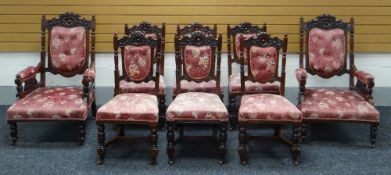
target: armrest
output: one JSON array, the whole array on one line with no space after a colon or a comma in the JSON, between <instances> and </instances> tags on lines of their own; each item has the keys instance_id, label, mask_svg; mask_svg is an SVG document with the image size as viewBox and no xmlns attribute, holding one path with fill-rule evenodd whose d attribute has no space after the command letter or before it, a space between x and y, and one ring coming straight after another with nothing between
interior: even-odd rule
<instances>
[{"instance_id":1,"label":"armrest","mask_svg":"<svg viewBox=\"0 0 391 175\"><path fill-rule=\"evenodd\" d=\"M305 69L301 68L297 69L296 70L296 78L299 83L304 83L305 85L307 78L307 71L306 73Z\"/></svg>"},{"instance_id":2,"label":"armrest","mask_svg":"<svg viewBox=\"0 0 391 175\"><path fill-rule=\"evenodd\" d=\"M39 73L39 68L34 66L29 66L18 73L16 74L16 78L19 79L20 82L23 82L34 77L35 75Z\"/></svg>"},{"instance_id":3,"label":"armrest","mask_svg":"<svg viewBox=\"0 0 391 175\"><path fill-rule=\"evenodd\" d=\"M354 73L354 76L360 81L365 84L368 85L369 83L374 81L374 77L370 74L366 72L358 70L359 71L355 71Z\"/></svg>"},{"instance_id":4,"label":"armrest","mask_svg":"<svg viewBox=\"0 0 391 175\"><path fill-rule=\"evenodd\" d=\"M86 70L83 75L83 81L90 82L94 81L95 79L95 70L93 68L90 68L86 69Z\"/></svg>"}]
</instances>

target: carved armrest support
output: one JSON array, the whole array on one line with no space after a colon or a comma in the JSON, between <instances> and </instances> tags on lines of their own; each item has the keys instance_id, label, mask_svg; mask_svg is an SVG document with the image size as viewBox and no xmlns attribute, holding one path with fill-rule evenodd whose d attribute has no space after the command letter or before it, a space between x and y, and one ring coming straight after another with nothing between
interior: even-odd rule
<instances>
[{"instance_id":1,"label":"carved armrest support","mask_svg":"<svg viewBox=\"0 0 391 175\"><path fill-rule=\"evenodd\" d=\"M300 69L296 69L296 78L299 83L299 95L298 99L299 101L299 105L303 100L304 102L305 95L304 97L305 91L305 87L307 79L307 72L302 68L298 68Z\"/></svg>"},{"instance_id":2,"label":"carved armrest support","mask_svg":"<svg viewBox=\"0 0 391 175\"><path fill-rule=\"evenodd\" d=\"M87 102L91 102L90 101L92 97L91 94L93 91L95 84L95 72L94 68L87 68L83 75L82 85L83 83L83 99L87 101Z\"/></svg>"},{"instance_id":3,"label":"carved armrest support","mask_svg":"<svg viewBox=\"0 0 391 175\"><path fill-rule=\"evenodd\" d=\"M20 99L21 98L22 98L38 87L38 82L35 77L39 72L39 67L31 66L29 66L16 74L15 84L18 86L16 88L17 92L16 97ZM23 85L24 82L24 87Z\"/></svg>"},{"instance_id":4,"label":"carved armrest support","mask_svg":"<svg viewBox=\"0 0 391 175\"><path fill-rule=\"evenodd\" d=\"M362 95L370 104L374 105L373 97L372 95L374 84L374 77L370 74L366 72L357 70L357 71L354 72L353 76L357 78L356 91Z\"/></svg>"},{"instance_id":5,"label":"carved armrest support","mask_svg":"<svg viewBox=\"0 0 391 175\"><path fill-rule=\"evenodd\" d=\"M19 81L23 82L36 76L39 72L39 68L34 66L30 66L26 68L16 74L16 78L20 80Z\"/></svg>"},{"instance_id":6,"label":"carved armrest support","mask_svg":"<svg viewBox=\"0 0 391 175\"><path fill-rule=\"evenodd\" d=\"M374 82L374 77L370 74L366 72L358 70L354 72L354 76L358 79L357 80L361 81L364 84L368 85L369 83Z\"/></svg>"}]
</instances>

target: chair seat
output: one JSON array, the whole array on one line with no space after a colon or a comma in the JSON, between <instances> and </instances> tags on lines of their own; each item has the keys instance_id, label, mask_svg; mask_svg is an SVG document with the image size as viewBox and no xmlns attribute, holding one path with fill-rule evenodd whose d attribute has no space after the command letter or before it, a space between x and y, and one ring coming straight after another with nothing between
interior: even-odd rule
<instances>
[{"instance_id":1,"label":"chair seat","mask_svg":"<svg viewBox=\"0 0 391 175\"><path fill-rule=\"evenodd\" d=\"M176 97L168 108L166 113L167 121L211 121L228 122L228 112L226 108L218 95L210 93L198 92L189 92L180 94Z\"/></svg>"},{"instance_id":2,"label":"chair seat","mask_svg":"<svg viewBox=\"0 0 391 175\"><path fill-rule=\"evenodd\" d=\"M159 113L157 97L153 95L148 94L136 93L127 93L125 94L121 94L117 95L112 99L101 107L99 109L97 112L96 121L116 122L117 121L129 122L129 121L133 122L137 122L148 123L154 124L158 122L158 111Z\"/></svg>"},{"instance_id":3,"label":"chair seat","mask_svg":"<svg viewBox=\"0 0 391 175\"><path fill-rule=\"evenodd\" d=\"M210 92L216 89L216 81L214 80L205 81L197 83L198 82L183 80L181 82L181 92ZM175 83L173 88L175 95L177 92L177 88ZM221 93L225 92L224 91L224 89L221 85L220 88Z\"/></svg>"},{"instance_id":4,"label":"chair seat","mask_svg":"<svg viewBox=\"0 0 391 175\"><path fill-rule=\"evenodd\" d=\"M337 120L358 121L362 121L379 122L380 115L378 111L361 96L356 92L351 90L335 89L331 89L320 88L316 89L306 89L305 95L305 99L300 106L304 121L305 120Z\"/></svg>"},{"instance_id":5,"label":"chair seat","mask_svg":"<svg viewBox=\"0 0 391 175\"><path fill-rule=\"evenodd\" d=\"M250 121L259 122L293 122L291 123L301 122L302 118L299 109L288 100L281 95L271 94L253 94L251 95L245 95L242 97L241 104L239 110L239 116L238 118L239 122L246 122Z\"/></svg>"},{"instance_id":6,"label":"chair seat","mask_svg":"<svg viewBox=\"0 0 391 175\"><path fill-rule=\"evenodd\" d=\"M16 101L7 111L8 120L73 120L82 121L86 120L88 112L87 104L82 98L82 89L78 87L43 87L35 90L25 97L21 99Z\"/></svg>"},{"instance_id":7,"label":"chair seat","mask_svg":"<svg viewBox=\"0 0 391 175\"><path fill-rule=\"evenodd\" d=\"M256 93L267 92L278 93L280 88L280 83L276 81L276 82L271 83L267 83L263 84L256 82L246 81L245 84L245 92L248 93ZM234 74L230 76L229 81L229 90L230 94L236 94L241 93L241 79L240 74Z\"/></svg>"},{"instance_id":8,"label":"chair seat","mask_svg":"<svg viewBox=\"0 0 391 175\"><path fill-rule=\"evenodd\" d=\"M153 81L138 83L130 82L125 80L121 80L119 86L120 92L123 93L149 93L154 91L155 89L155 82ZM159 82L159 93L160 95L164 95L166 86L165 85L164 77L160 75Z\"/></svg>"}]
</instances>

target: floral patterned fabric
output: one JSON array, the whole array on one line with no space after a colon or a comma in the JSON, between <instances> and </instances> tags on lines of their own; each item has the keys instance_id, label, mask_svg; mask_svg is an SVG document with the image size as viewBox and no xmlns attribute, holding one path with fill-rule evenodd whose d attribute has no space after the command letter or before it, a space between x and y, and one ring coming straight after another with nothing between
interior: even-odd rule
<instances>
[{"instance_id":1,"label":"floral patterned fabric","mask_svg":"<svg viewBox=\"0 0 391 175\"><path fill-rule=\"evenodd\" d=\"M127 45L129 46L125 46L124 53L124 60L125 70L129 79L132 80L142 80L144 79L150 74L152 61L151 56L151 48L148 46L133 46Z\"/></svg>"},{"instance_id":2,"label":"floral patterned fabric","mask_svg":"<svg viewBox=\"0 0 391 175\"><path fill-rule=\"evenodd\" d=\"M20 77L21 81L24 81L29 79L35 76L38 72L39 71L37 67L31 66L30 66L26 68L18 73L17 72L17 77Z\"/></svg>"},{"instance_id":3,"label":"floral patterned fabric","mask_svg":"<svg viewBox=\"0 0 391 175\"><path fill-rule=\"evenodd\" d=\"M296 69L296 77L297 81L299 81L300 82L303 76L304 80L308 79L307 78L307 74L306 70L302 69L304 68L298 68L300 69Z\"/></svg>"},{"instance_id":4,"label":"floral patterned fabric","mask_svg":"<svg viewBox=\"0 0 391 175\"><path fill-rule=\"evenodd\" d=\"M198 83L193 81L181 80L181 92L210 92L215 90L216 88L216 81L214 80L205 81ZM175 94L176 92L177 94L177 87L175 83L173 89ZM223 92L224 90L222 86L220 86L220 91Z\"/></svg>"},{"instance_id":5,"label":"floral patterned fabric","mask_svg":"<svg viewBox=\"0 0 391 175\"><path fill-rule=\"evenodd\" d=\"M50 48L51 64L54 69L55 70L62 75L68 77L76 75L84 66L87 52L86 47L86 30L82 27L77 27L69 28L56 26L52 28L50 36Z\"/></svg>"},{"instance_id":6,"label":"floral patterned fabric","mask_svg":"<svg viewBox=\"0 0 391 175\"><path fill-rule=\"evenodd\" d=\"M86 102L82 98L82 89L77 87L43 87L35 90L25 97L21 99L16 101L7 111L8 120L73 120L82 121L86 120L87 116L88 108Z\"/></svg>"},{"instance_id":7,"label":"floral patterned fabric","mask_svg":"<svg viewBox=\"0 0 391 175\"><path fill-rule=\"evenodd\" d=\"M93 68L90 68L86 69L86 70L83 75L83 77L87 79L87 81L91 81L95 79L95 70Z\"/></svg>"},{"instance_id":8,"label":"floral patterned fabric","mask_svg":"<svg viewBox=\"0 0 391 175\"><path fill-rule=\"evenodd\" d=\"M245 34L239 33L235 35L235 50L236 56L238 59L239 61L240 57L240 40L243 37L244 40L251 38L255 38L257 35L256 33L250 34ZM247 48L244 48L244 54L243 52L244 61L247 62ZM242 37L241 36L242 34Z\"/></svg>"},{"instance_id":9,"label":"floral patterned fabric","mask_svg":"<svg viewBox=\"0 0 391 175\"><path fill-rule=\"evenodd\" d=\"M153 81L137 83L125 80L121 80L119 86L120 92L123 93L149 93L154 92L155 88L155 81ZM159 93L160 95L164 95L166 86L165 87L164 77L160 75L159 82Z\"/></svg>"},{"instance_id":10,"label":"floral patterned fabric","mask_svg":"<svg viewBox=\"0 0 391 175\"><path fill-rule=\"evenodd\" d=\"M265 83L269 81L274 77L277 77L277 68L278 56L276 48L272 47L264 47L252 46L250 49L250 65L251 73L253 76L254 80L259 81L257 82Z\"/></svg>"},{"instance_id":11,"label":"floral patterned fabric","mask_svg":"<svg viewBox=\"0 0 391 175\"><path fill-rule=\"evenodd\" d=\"M127 93L125 94L120 94L116 96L108 102L101 107L97 112L96 121L129 121L154 123L158 123L158 113L159 113L157 97L153 95L138 93Z\"/></svg>"},{"instance_id":12,"label":"floral patterned fabric","mask_svg":"<svg viewBox=\"0 0 391 175\"><path fill-rule=\"evenodd\" d=\"M355 71L354 74L355 77L359 80L365 84L368 84L369 82L374 80L374 77L370 74L366 72L362 71Z\"/></svg>"},{"instance_id":13,"label":"floral patterned fabric","mask_svg":"<svg viewBox=\"0 0 391 175\"><path fill-rule=\"evenodd\" d=\"M343 29L322 30L324 29L313 28L315 29L310 30L309 34L308 43L308 48L309 64L312 70L313 70L322 76L330 77L336 74L341 71L344 67L345 63L345 35Z\"/></svg>"},{"instance_id":14,"label":"floral patterned fabric","mask_svg":"<svg viewBox=\"0 0 391 175\"><path fill-rule=\"evenodd\" d=\"M270 122L274 121L279 122L277 121L290 122L301 122L302 116L301 118L301 113L298 108L281 95L269 94L253 94L251 95L245 95L242 97L241 104L239 110L239 116L238 118L240 122L253 121L265 121Z\"/></svg>"},{"instance_id":15,"label":"floral patterned fabric","mask_svg":"<svg viewBox=\"0 0 391 175\"><path fill-rule=\"evenodd\" d=\"M274 93L274 92L278 93L280 88L280 83L277 81L276 81L272 83L264 83L264 84L256 82L248 81L246 81L245 84L245 93L255 93L270 92ZM240 74L234 74L230 76L229 83L229 92L232 94L236 94L241 93L241 79Z\"/></svg>"},{"instance_id":16,"label":"floral patterned fabric","mask_svg":"<svg viewBox=\"0 0 391 175\"><path fill-rule=\"evenodd\" d=\"M362 97L356 92L351 90L333 89L328 89L321 88L317 89L306 89L304 102L302 102L300 106L303 117L303 119L314 120L326 120L330 119L335 120L360 121L364 121L379 122L379 112Z\"/></svg>"},{"instance_id":17,"label":"floral patterned fabric","mask_svg":"<svg viewBox=\"0 0 391 175\"><path fill-rule=\"evenodd\" d=\"M187 93L183 93L178 95L173 101L167 110L166 116L167 121L219 121L228 122L228 112L226 108L220 98L215 94L200 92L189 92Z\"/></svg>"},{"instance_id":18,"label":"floral patterned fabric","mask_svg":"<svg viewBox=\"0 0 391 175\"><path fill-rule=\"evenodd\" d=\"M184 51L184 61L186 73L192 78L195 79L200 79L204 78L208 76L211 70L212 60L212 50L210 46L185 46Z\"/></svg>"}]
</instances>

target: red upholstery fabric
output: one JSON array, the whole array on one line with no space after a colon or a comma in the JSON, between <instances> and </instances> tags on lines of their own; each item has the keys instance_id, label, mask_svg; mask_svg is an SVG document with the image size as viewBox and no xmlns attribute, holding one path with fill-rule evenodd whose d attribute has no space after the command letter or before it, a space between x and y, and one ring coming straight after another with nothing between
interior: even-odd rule
<instances>
[{"instance_id":1,"label":"red upholstery fabric","mask_svg":"<svg viewBox=\"0 0 391 175\"><path fill-rule=\"evenodd\" d=\"M125 71L127 75L130 80L142 80L144 79L150 74L152 61L151 56L151 48L148 46L125 46L124 53L124 59Z\"/></svg>"},{"instance_id":2,"label":"red upholstery fabric","mask_svg":"<svg viewBox=\"0 0 391 175\"><path fill-rule=\"evenodd\" d=\"M21 81L24 81L29 79L35 76L38 72L39 71L37 67L31 66L30 66L17 73L17 77L20 77Z\"/></svg>"},{"instance_id":3,"label":"red upholstery fabric","mask_svg":"<svg viewBox=\"0 0 391 175\"><path fill-rule=\"evenodd\" d=\"M215 90L216 88L216 81L214 80L205 81L198 83L193 81L181 80L181 92L210 92ZM177 91L177 87L175 83L173 89L176 94ZM223 92L224 90L222 86L220 86L220 91Z\"/></svg>"},{"instance_id":4,"label":"red upholstery fabric","mask_svg":"<svg viewBox=\"0 0 391 175\"><path fill-rule=\"evenodd\" d=\"M101 107L97 112L96 121L129 121L154 123L158 123L158 111L159 113L157 97L153 95L138 93L127 93L125 94L120 94L116 96L108 102Z\"/></svg>"},{"instance_id":5,"label":"red upholstery fabric","mask_svg":"<svg viewBox=\"0 0 391 175\"><path fill-rule=\"evenodd\" d=\"M355 71L354 74L355 77L360 81L365 84L368 84L369 82L374 80L374 77L370 74L366 72L362 71Z\"/></svg>"},{"instance_id":6,"label":"red upholstery fabric","mask_svg":"<svg viewBox=\"0 0 391 175\"><path fill-rule=\"evenodd\" d=\"M271 92L275 93L274 92L278 93L280 88L280 84L278 81L271 83L266 83L262 84L257 82L247 81L245 83L245 92L248 93L254 93ZM229 91L232 95L233 94L241 93L241 85L240 78L241 80L240 74L234 74L230 76L229 83Z\"/></svg>"},{"instance_id":7,"label":"red upholstery fabric","mask_svg":"<svg viewBox=\"0 0 391 175\"><path fill-rule=\"evenodd\" d=\"M300 69L296 69L296 78L299 83L303 77L305 81L307 78L307 74L306 70L302 69L304 68L298 68Z\"/></svg>"},{"instance_id":8,"label":"red upholstery fabric","mask_svg":"<svg viewBox=\"0 0 391 175\"><path fill-rule=\"evenodd\" d=\"M324 29L313 28L315 29L310 30L309 34L308 43L308 48L309 64L312 70L313 70L322 76L330 77L336 74L342 70L345 64L345 35L343 29L322 30Z\"/></svg>"},{"instance_id":9,"label":"red upholstery fabric","mask_svg":"<svg viewBox=\"0 0 391 175\"><path fill-rule=\"evenodd\" d=\"M68 77L76 75L83 67L85 63L86 55L86 30L82 27L77 27L69 28L56 26L52 28L50 36L50 52L52 67L59 73L64 76Z\"/></svg>"},{"instance_id":10,"label":"red upholstery fabric","mask_svg":"<svg viewBox=\"0 0 391 175\"><path fill-rule=\"evenodd\" d=\"M166 116L167 121L224 121L224 122L228 121L228 112L226 108L220 98L215 94L200 92L189 92L187 93L183 93L178 95L173 101L167 110Z\"/></svg>"},{"instance_id":11,"label":"red upholstery fabric","mask_svg":"<svg viewBox=\"0 0 391 175\"><path fill-rule=\"evenodd\" d=\"M305 96L305 100L300 106L303 117L303 119L312 120L336 120L359 121L369 121L378 122L380 116L378 111L356 92L351 90L333 89L328 89L321 88L317 89L306 89Z\"/></svg>"},{"instance_id":12,"label":"red upholstery fabric","mask_svg":"<svg viewBox=\"0 0 391 175\"><path fill-rule=\"evenodd\" d=\"M86 69L86 70L83 75L84 78L88 80L86 81L91 81L95 79L95 70L93 68L90 68Z\"/></svg>"},{"instance_id":13,"label":"red upholstery fabric","mask_svg":"<svg viewBox=\"0 0 391 175\"><path fill-rule=\"evenodd\" d=\"M256 81L263 83L270 81L273 77L277 77L277 70L278 54L276 48L272 47L265 47L252 46L250 49L250 67L251 73Z\"/></svg>"},{"instance_id":14,"label":"red upholstery fabric","mask_svg":"<svg viewBox=\"0 0 391 175\"><path fill-rule=\"evenodd\" d=\"M302 117L298 108L281 95L269 94L253 94L251 95L245 95L242 97L241 104L239 110L239 118L238 118L240 122L252 121L256 121L261 122L261 121L274 122L301 122Z\"/></svg>"},{"instance_id":15,"label":"red upholstery fabric","mask_svg":"<svg viewBox=\"0 0 391 175\"><path fill-rule=\"evenodd\" d=\"M123 93L149 93L154 92L155 88L155 81L144 82L138 83L133 82L124 80L121 80L119 86L120 92ZM164 95L165 93L165 88L166 88L163 76L160 76L159 81L159 93L160 95Z\"/></svg>"},{"instance_id":16,"label":"red upholstery fabric","mask_svg":"<svg viewBox=\"0 0 391 175\"><path fill-rule=\"evenodd\" d=\"M186 73L192 78L195 79L200 79L204 78L208 76L211 70L212 60L212 50L210 46L185 46L184 51L184 61Z\"/></svg>"},{"instance_id":17,"label":"red upholstery fabric","mask_svg":"<svg viewBox=\"0 0 391 175\"><path fill-rule=\"evenodd\" d=\"M35 90L25 97L21 99L16 101L7 111L8 120L75 120L82 121L86 120L88 108L86 102L82 98L82 89L77 87L43 87Z\"/></svg>"},{"instance_id":18,"label":"red upholstery fabric","mask_svg":"<svg viewBox=\"0 0 391 175\"><path fill-rule=\"evenodd\" d=\"M239 60L240 58L240 43L241 35L243 36L244 40L251 38L253 38L257 36L258 35L254 33L252 34L245 34L239 33L235 35L235 50L236 56ZM244 48L244 52L243 54L245 63L247 60L247 48Z\"/></svg>"}]
</instances>

